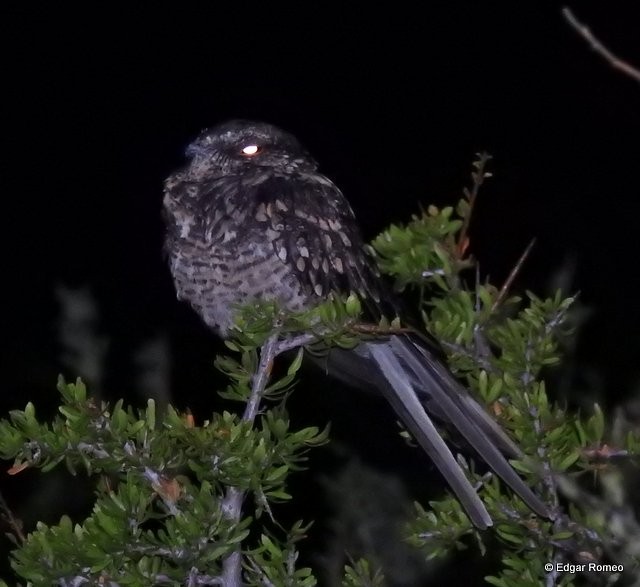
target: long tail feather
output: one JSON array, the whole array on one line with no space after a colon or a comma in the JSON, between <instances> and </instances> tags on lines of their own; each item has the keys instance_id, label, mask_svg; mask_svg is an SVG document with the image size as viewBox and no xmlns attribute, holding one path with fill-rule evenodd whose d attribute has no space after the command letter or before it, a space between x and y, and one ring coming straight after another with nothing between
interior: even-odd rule
<instances>
[{"instance_id":1,"label":"long tail feather","mask_svg":"<svg viewBox=\"0 0 640 587\"><path fill-rule=\"evenodd\" d=\"M402 361L420 383L420 387L417 393L422 395L427 394L432 402L438 405L441 411L447 415L447 419L485 461L525 502L533 511L542 516L548 516L548 510L543 503L519 477L500 451L496 447L496 434L501 440L501 446L507 438L506 446L515 446L506 436L480 407L471 409L469 402L470 396L439 362L434 360L427 354L417 349L411 340L396 336L391 338L386 349ZM388 373L382 371L389 382ZM365 343L372 347L376 343Z\"/></svg>"},{"instance_id":2,"label":"long tail feather","mask_svg":"<svg viewBox=\"0 0 640 587\"><path fill-rule=\"evenodd\" d=\"M478 528L485 529L492 525L491 517L451 452L425 411L393 351L386 343L381 344L368 344L369 351L390 385L382 387L384 394L396 412L443 475L460 501L471 520Z\"/></svg>"},{"instance_id":3,"label":"long tail feather","mask_svg":"<svg viewBox=\"0 0 640 587\"><path fill-rule=\"evenodd\" d=\"M520 478L503 455L512 458L523 458L523 453L486 411L453 376L436 356L422 344L406 336L393 336L385 340L365 341L353 350L332 349L322 364L329 372L350 384L363 389L375 389L382 393L415 439L433 461L453 490L474 524L480 528L487 528L492 522L487 510L433 423L432 419L454 429L525 502L534 512L544 517L550 516L547 507Z\"/></svg>"},{"instance_id":4,"label":"long tail feather","mask_svg":"<svg viewBox=\"0 0 640 587\"><path fill-rule=\"evenodd\" d=\"M332 361L339 364L344 376L349 362L353 363L347 379L364 384L373 385L382 392L413 436L441 472L464 507L473 523L481 529L491 525L490 516L430 418L429 413L455 429L495 472L506 483L517 493L534 512L544 517L549 515L547 507L518 476L503 454L517 459L523 456L521 451L483 408L430 352L406 337L393 335L389 340L364 342L353 352L340 354ZM377 369L371 369L370 361L375 363ZM385 379L380 383L379 374Z\"/></svg>"}]
</instances>

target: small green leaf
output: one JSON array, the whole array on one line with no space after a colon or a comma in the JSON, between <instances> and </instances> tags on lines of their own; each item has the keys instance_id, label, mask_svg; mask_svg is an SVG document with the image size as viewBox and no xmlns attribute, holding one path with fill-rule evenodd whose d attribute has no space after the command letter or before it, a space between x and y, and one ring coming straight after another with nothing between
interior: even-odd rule
<instances>
[{"instance_id":1,"label":"small green leaf","mask_svg":"<svg viewBox=\"0 0 640 587\"><path fill-rule=\"evenodd\" d=\"M296 356L289 366L287 372L288 375L292 376L296 374L300 368L304 355L304 351L303 347L299 347Z\"/></svg>"}]
</instances>

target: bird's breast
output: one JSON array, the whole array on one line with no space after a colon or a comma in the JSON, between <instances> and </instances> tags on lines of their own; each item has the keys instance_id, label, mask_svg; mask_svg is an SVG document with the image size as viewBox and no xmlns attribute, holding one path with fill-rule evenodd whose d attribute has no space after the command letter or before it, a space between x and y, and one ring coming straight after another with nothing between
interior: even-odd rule
<instances>
[{"instance_id":1,"label":"bird's breast","mask_svg":"<svg viewBox=\"0 0 640 587\"><path fill-rule=\"evenodd\" d=\"M258 301L277 300L286 310L297 311L305 309L310 302L294 272L277 254L272 242L268 240L266 230L261 239L253 235L251 239L242 238L239 230L226 227L206 238L203 232L200 238L194 228L184 232L177 226L173 237L168 240L168 250L171 270L179 298L189 302L208 325L224 336L233 323L235 313L238 307Z\"/></svg>"}]
</instances>

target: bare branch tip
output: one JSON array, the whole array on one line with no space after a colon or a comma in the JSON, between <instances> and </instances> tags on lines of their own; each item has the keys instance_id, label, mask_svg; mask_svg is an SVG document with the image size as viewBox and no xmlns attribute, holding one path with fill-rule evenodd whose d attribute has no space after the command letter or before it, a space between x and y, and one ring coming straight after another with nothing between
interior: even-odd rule
<instances>
[{"instance_id":1,"label":"bare branch tip","mask_svg":"<svg viewBox=\"0 0 640 587\"><path fill-rule=\"evenodd\" d=\"M620 71L627 76L640 83L640 70L618 57L613 53L601 42L595 37L587 26L578 20L571 10L565 6L561 11L564 18L571 27L590 45L591 49L607 61L611 67Z\"/></svg>"}]
</instances>

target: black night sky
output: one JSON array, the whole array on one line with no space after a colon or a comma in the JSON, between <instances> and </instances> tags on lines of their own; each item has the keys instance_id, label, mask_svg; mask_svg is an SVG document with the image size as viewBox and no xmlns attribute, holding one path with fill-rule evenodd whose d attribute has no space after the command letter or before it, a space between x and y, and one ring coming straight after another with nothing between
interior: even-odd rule
<instances>
[{"instance_id":1,"label":"black night sky","mask_svg":"<svg viewBox=\"0 0 640 587\"><path fill-rule=\"evenodd\" d=\"M610 406L631 396L640 381L640 310L637 302L640 133L640 86L595 55L550 2L483 3L457 1L432 5L422 14L390 5L373 10L300 4L279 9L243 3L233 12L196 3L174 3L173 8L116 6L102 12L96 5L65 14L56 8L2 9L2 62L4 295L1 412L22 407L31 399L46 410L56 405L55 378L63 368L58 344L56 286L88 287L100 306L99 332L109 338L109 372L104 387L106 397L143 402L134 392L132 355L146 340L163 335L170 343L173 402L208 411L214 410L212 357L221 346L175 298L162 253L162 180L183 162L183 148L201 129L233 117L271 121L296 135L350 200L369 239L390 223L406 221L422 204L451 205L460 197L477 150L492 153L494 178L483 188L471 231L471 249L494 282L501 282L532 237L538 242L514 288L548 294L552 276L567 263L576 269L571 287L591 313L580 339L577 361L598 376L601 402ZM640 66L639 15L632 3L578 3L572 8L611 51ZM336 406L320 413L324 423ZM390 421L388 438L397 434Z\"/></svg>"}]
</instances>

